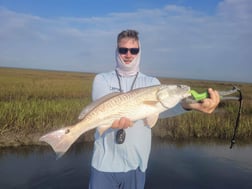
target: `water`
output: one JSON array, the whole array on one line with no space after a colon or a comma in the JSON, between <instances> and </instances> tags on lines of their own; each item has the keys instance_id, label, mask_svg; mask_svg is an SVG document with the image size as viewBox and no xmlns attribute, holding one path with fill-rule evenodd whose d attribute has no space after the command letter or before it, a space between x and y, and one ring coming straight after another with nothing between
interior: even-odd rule
<instances>
[{"instance_id":1,"label":"water","mask_svg":"<svg viewBox=\"0 0 252 189\"><path fill-rule=\"evenodd\" d=\"M252 189L252 145L235 146L231 151L228 143L224 144L208 142L173 143L165 141L153 140L152 150L146 177L146 189L168 189L193 188L216 189L222 188L235 189L239 188L244 189ZM58 160L55 160L55 155L48 146L40 147L36 146L13 148L4 148L0 150L0 188L5 189L15 188L26 189L32 188L40 189L64 189L68 188L81 189L88 188L88 184L92 151L92 144L89 143L75 145L65 156Z\"/></svg>"},{"instance_id":2,"label":"water","mask_svg":"<svg viewBox=\"0 0 252 189\"><path fill-rule=\"evenodd\" d=\"M177 189L182 188L193 189L197 188L212 189L238 189L236 188L245 189L252 189L252 145L236 146L232 149L229 149L229 143L222 144L214 142L215 143L206 143L198 142L179 144L173 144L159 141L153 143L152 153L151 153L147 184L148 188L157 188L162 189L175 188Z\"/></svg>"}]
</instances>

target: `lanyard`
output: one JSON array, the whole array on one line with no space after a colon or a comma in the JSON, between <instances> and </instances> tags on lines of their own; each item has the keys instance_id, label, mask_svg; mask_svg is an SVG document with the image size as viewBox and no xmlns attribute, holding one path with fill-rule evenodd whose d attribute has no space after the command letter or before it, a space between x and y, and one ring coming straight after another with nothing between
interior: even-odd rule
<instances>
[{"instance_id":1,"label":"lanyard","mask_svg":"<svg viewBox=\"0 0 252 189\"><path fill-rule=\"evenodd\" d=\"M126 133L124 129L119 129L116 133L115 139L117 144L121 144L124 143L126 135ZM118 73L116 69L115 72L116 70L116 75L118 80L119 88L120 92L123 92L121 84L121 81ZM131 89L129 90L133 90L136 80L138 76L139 71L138 73L137 71L137 74L136 74L131 86Z\"/></svg>"},{"instance_id":2,"label":"lanyard","mask_svg":"<svg viewBox=\"0 0 252 189\"><path fill-rule=\"evenodd\" d=\"M239 93L239 107L237 116L236 121L235 127L234 128L233 135L231 141L230 149L232 148L236 141L235 140L236 135L239 125L240 118L242 107L242 103L243 99L241 90L238 88L236 88Z\"/></svg>"},{"instance_id":3,"label":"lanyard","mask_svg":"<svg viewBox=\"0 0 252 189\"><path fill-rule=\"evenodd\" d=\"M120 78L118 73L117 70L115 70L118 81L119 87L120 92L123 92ZM131 89L129 90L133 90L136 80L138 76L139 72L136 73L138 74L136 74L131 86Z\"/></svg>"}]
</instances>

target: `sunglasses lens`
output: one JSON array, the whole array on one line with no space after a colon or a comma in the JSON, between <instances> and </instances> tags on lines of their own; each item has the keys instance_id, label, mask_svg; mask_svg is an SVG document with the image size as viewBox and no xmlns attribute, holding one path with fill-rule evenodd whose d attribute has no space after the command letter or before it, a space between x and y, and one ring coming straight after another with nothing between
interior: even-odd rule
<instances>
[{"instance_id":1,"label":"sunglasses lens","mask_svg":"<svg viewBox=\"0 0 252 189\"><path fill-rule=\"evenodd\" d=\"M118 52L121 54L125 54L129 51L127 50L130 50L130 53L133 55L135 55L139 53L139 48L129 48L131 49L125 48L118 48Z\"/></svg>"},{"instance_id":2,"label":"sunglasses lens","mask_svg":"<svg viewBox=\"0 0 252 189\"><path fill-rule=\"evenodd\" d=\"M119 48L118 50L120 54L126 54L128 51L128 49L126 48Z\"/></svg>"},{"instance_id":3,"label":"sunglasses lens","mask_svg":"<svg viewBox=\"0 0 252 189\"><path fill-rule=\"evenodd\" d=\"M139 48L131 48L130 51L132 55L134 55L138 54L139 50Z\"/></svg>"}]
</instances>

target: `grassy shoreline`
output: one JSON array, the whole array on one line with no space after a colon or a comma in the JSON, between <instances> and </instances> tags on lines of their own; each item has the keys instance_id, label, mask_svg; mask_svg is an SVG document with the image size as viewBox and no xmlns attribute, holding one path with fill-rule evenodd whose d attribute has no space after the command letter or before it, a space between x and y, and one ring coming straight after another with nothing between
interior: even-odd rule
<instances>
[{"instance_id":1,"label":"grassy shoreline","mask_svg":"<svg viewBox=\"0 0 252 189\"><path fill-rule=\"evenodd\" d=\"M91 100L91 87L93 79L95 75L90 73L83 73L54 71L34 70L26 69L0 68L0 146L12 146L36 144L42 144L38 140L41 135L45 133L67 125L76 124L78 114ZM175 140L198 138L221 139L230 139L232 135L234 125L238 106L238 102L229 101L221 103L215 113L208 115L193 111L183 115L167 119L159 120L157 124L153 129L153 136ZM251 139L252 133L251 122L252 124L252 84L246 83L235 83L243 92L244 101L240 125L238 132L237 138L242 141ZM231 88L233 83L227 82L219 82L164 78L159 78L162 84L185 84L201 92L210 87L220 90L227 90ZM93 131L89 131L80 139L86 141L93 141Z\"/></svg>"}]
</instances>

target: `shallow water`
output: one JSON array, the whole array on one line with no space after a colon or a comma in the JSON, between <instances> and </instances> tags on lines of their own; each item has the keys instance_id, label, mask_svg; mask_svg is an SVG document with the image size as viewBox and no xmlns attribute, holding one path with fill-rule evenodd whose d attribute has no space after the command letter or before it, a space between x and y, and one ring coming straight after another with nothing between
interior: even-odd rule
<instances>
[{"instance_id":1,"label":"shallow water","mask_svg":"<svg viewBox=\"0 0 252 189\"><path fill-rule=\"evenodd\" d=\"M208 189L226 188L230 189L245 188L252 188L252 144L240 146L236 145L230 151L228 143L204 142L173 143L154 139L146 179L146 189L191 188L201 188ZM35 146L12 148L4 148L0 149L0 188L6 189L13 188L29 189L30 188L52 189L61 188L59 189L72 188L81 189L88 188L88 184L92 151L92 143L77 144L65 155L60 159L56 161L54 152L47 146Z\"/></svg>"}]
</instances>

